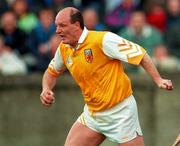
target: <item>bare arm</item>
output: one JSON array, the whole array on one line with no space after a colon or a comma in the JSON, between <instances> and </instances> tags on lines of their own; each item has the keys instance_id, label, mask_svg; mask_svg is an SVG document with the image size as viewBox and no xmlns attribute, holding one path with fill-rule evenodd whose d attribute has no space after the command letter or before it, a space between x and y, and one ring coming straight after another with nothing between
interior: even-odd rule
<instances>
[{"instance_id":1,"label":"bare arm","mask_svg":"<svg viewBox=\"0 0 180 146\"><path fill-rule=\"evenodd\" d=\"M146 53L143 58L140 64L147 72L151 77L155 83L156 83L158 87L163 89L172 90L173 88L173 86L171 80L163 79L160 75L158 71L152 61L148 54Z\"/></svg>"},{"instance_id":2,"label":"bare arm","mask_svg":"<svg viewBox=\"0 0 180 146\"><path fill-rule=\"evenodd\" d=\"M53 76L46 70L43 76L42 83L42 91L40 97L41 101L43 105L48 106L53 105L51 104L55 102L54 94L52 90L56 83L57 78Z\"/></svg>"},{"instance_id":3,"label":"bare arm","mask_svg":"<svg viewBox=\"0 0 180 146\"><path fill-rule=\"evenodd\" d=\"M52 90L56 83L57 78L53 76L46 70L43 76L42 83L42 89L45 90Z\"/></svg>"}]
</instances>

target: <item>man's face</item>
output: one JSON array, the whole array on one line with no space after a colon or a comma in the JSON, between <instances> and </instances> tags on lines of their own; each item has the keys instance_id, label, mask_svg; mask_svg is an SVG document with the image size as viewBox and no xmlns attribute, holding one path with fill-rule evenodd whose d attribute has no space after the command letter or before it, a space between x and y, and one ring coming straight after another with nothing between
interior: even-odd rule
<instances>
[{"instance_id":1,"label":"man's face","mask_svg":"<svg viewBox=\"0 0 180 146\"><path fill-rule=\"evenodd\" d=\"M72 24L70 21L70 14L66 12L60 12L56 17L55 23L57 28L56 29L56 33L60 36L63 43L68 44L72 46L75 46L77 44L79 37L77 37L76 33L79 28L78 22L76 22Z\"/></svg>"},{"instance_id":2,"label":"man's face","mask_svg":"<svg viewBox=\"0 0 180 146\"><path fill-rule=\"evenodd\" d=\"M15 30L16 26L16 19L13 13L9 12L5 13L2 17L2 26L7 33L11 33Z\"/></svg>"},{"instance_id":3,"label":"man's face","mask_svg":"<svg viewBox=\"0 0 180 146\"><path fill-rule=\"evenodd\" d=\"M145 22L145 18L143 14L141 13L137 13L133 14L133 15L130 21L131 28L132 27L135 31L136 32L141 32L143 28L146 24Z\"/></svg>"},{"instance_id":4,"label":"man's face","mask_svg":"<svg viewBox=\"0 0 180 146\"><path fill-rule=\"evenodd\" d=\"M83 14L84 20L84 22L87 28L91 30L95 29L96 24L97 26L97 22L98 20L97 15L95 11L91 9L86 9L88 10L85 10Z\"/></svg>"},{"instance_id":5,"label":"man's face","mask_svg":"<svg viewBox=\"0 0 180 146\"><path fill-rule=\"evenodd\" d=\"M40 16L39 14L40 21L45 29L49 29L49 28L54 22L54 13L50 10L43 10L40 12Z\"/></svg>"}]
</instances>

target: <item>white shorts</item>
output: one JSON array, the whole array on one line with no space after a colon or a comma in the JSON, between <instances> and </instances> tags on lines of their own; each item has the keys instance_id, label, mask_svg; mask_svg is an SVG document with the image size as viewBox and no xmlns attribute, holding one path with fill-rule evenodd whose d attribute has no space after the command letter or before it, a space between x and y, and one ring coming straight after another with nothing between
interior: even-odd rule
<instances>
[{"instance_id":1,"label":"white shorts","mask_svg":"<svg viewBox=\"0 0 180 146\"><path fill-rule=\"evenodd\" d=\"M133 139L138 135L142 135L142 133L139 122L138 118L138 114L136 102L133 95L131 95L122 102L107 110L105 110L101 112L97 112L93 113L93 116L88 110L88 108L86 104L84 107L84 112L78 117L77 121L95 131L101 133L107 137L110 140L117 143L124 143L129 141Z\"/></svg>"}]
</instances>

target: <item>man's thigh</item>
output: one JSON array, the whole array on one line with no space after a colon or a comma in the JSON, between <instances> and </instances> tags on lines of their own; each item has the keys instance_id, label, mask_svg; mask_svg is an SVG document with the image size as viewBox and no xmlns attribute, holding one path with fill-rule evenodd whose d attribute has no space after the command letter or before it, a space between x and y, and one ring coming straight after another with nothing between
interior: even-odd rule
<instances>
[{"instance_id":1,"label":"man's thigh","mask_svg":"<svg viewBox=\"0 0 180 146\"><path fill-rule=\"evenodd\" d=\"M121 146L145 146L144 143L143 137L138 135L137 137L128 142L126 142L118 145Z\"/></svg>"},{"instance_id":2,"label":"man's thigh","mask_svg":"<svg viewBox=\"0 0 180 146\"><path fill-rule=\"evenodd\" d=\"M65 146L98 146L105 140L105 136L95 131L94 131L87 127L76 121L72 127L67 137L65 144Z\"/></svg>"}]
</instances>

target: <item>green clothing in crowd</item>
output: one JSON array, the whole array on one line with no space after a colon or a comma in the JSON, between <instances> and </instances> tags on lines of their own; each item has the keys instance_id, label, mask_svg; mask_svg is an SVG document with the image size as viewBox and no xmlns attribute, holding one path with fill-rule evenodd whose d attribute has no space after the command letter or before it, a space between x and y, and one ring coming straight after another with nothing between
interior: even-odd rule
<instances>
[{"instance_id":1,"label":"green clothing in crowd","mask_svg":"<svg viewBox=\"0 0 180 146\"><path fill-rule=\"evenodd\" d=\"M163 40L162 36L160 32L154 28L149 26L145 26L142 31L140 35L138 36L134 33L133 29L129 27L127 27L117 34L121 35L120 36L125 38L140 45L145 48L149 55L152 56L153 54L153 49L159 45L163 44Z\"/></svg>"}]
</instances>

